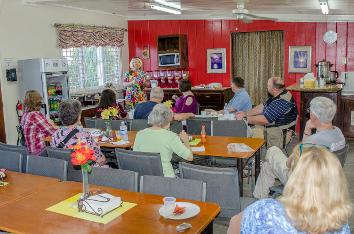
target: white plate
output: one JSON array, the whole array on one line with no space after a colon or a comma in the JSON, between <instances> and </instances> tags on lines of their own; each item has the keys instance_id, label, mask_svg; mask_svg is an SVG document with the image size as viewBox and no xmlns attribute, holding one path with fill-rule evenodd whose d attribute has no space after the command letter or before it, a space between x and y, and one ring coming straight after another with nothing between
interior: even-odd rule
<instances>
[{"instance_id":1,"label":"white plate","mask_svg":"<svg viewBox=\"0 0 354 234\"><path fill-rule=\"evenodd\" d=\"M195 216L200 213L200 207L197 205L192 203L186 202L176 202L176 205L183 207L186 207L186 211L183 214L179 215L175 215L171 212L166 212L164 208L164 206L162 206L159 210L160 215L164 217L165 218L175 220L181 220L190 218Z\"/></svg>"}]
</instances>

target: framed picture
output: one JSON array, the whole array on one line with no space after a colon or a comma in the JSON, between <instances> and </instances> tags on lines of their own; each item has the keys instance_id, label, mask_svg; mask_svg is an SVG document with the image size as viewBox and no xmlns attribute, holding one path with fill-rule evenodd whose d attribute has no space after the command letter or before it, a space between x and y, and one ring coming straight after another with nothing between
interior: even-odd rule
<instances>
[{"instance_id":1,"label":"framed picture","mask_svg":"<svg viewBox=\"0 0 354 234\"><path fill-rule=\"evenodd\" d=\"M218 49L207 49L207 73L226 73L226 48L220 48Z\"/></svg>"},{"instance_id":2,"label":"framed picture","mask_svg":"<svg viewBox=\"0 0 354 234\"><path fill-rule=\"evenodd\" d=\"M312 47L310 46L289 46L289 73L307 73L311 72L312 68L311 63L311 55Z\"/></svg>"},{"instance_id":3,"label":"framed picture","mask_svg":"<svg viewBox=\"0 0 354 234\"><path fill-rule=\"evenodd\" d=\"M145 60L150 58L149 47L150 46L144 46L143 49L142 54L142 58L145 59Z\"/></svg>"}]
</instances>

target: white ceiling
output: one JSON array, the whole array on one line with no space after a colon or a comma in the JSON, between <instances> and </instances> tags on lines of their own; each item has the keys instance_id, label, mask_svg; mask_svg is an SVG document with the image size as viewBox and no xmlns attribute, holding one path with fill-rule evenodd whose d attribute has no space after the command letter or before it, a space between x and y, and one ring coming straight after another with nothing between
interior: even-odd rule
<instances>
[{"instance_id":1,"label":"white ceiling","mask_svg":"<svg viewBox=\"0 0 354 234\"><path fill-rule=\"evenodd\" d=\"M65 7L75 8L125 16L130 20L139 19L197 19L230 18L232 9L236 8L236 2L241 1L245 2L245 8L249 10L249 13L269 17L274 17L281 21L354 21L354 0L328 0L330 10L330 14L326 16L321 14L321 12L318 0L183 0L179 1L173 0L166 0L172 2L180 2L182 7L182 15L174 15L157 11L150 9L149 4L150 0L23 0L24 3L31 3Z\"/></svg>"}]
</instances>

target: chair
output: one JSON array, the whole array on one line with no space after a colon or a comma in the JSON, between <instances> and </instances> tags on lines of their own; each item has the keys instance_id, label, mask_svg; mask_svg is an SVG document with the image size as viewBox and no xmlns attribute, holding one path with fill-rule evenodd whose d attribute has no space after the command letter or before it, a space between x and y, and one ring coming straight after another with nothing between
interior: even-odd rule
<instances>
[{"instance_id":1,"label":"chair","mask_svg":"<svg viewBox=\"0 0 354 234\"><path fill-rule=\"evenodd\" d=\"M139 131L150 127L150 124L149 126L146 119L133 119L131 122L131 131Z\"/></svg>"},{"instance_id":2,"label":"chair","mask_svg":"<svg viewBox=\"0 0 354 234\"><path fill-rule=\"evenodd\" d=\"M245 207L255 200L254 199L240 198L239 184L238 175L237 169L229 168L214 168L197 165L190 164L186 163L180 163L180 169L181 177L185 179L191 179L198 180L206 182L206 202L214 202L220 204L221 210L220 217L231 217L241 211L243 207Z\"/></svg>"},{"instance_id":3,"label":"chair","mask_svg":"<svg viewBox=\"0 0 354 234\"><path fill-rule=\"evenodd\" d=\"M27 148L23 146L19 146L6 144L0 142L0 150L14 152L20 153L22 155L23 161L25 158L28 154ZM22 164L22 172L25 172L26 170L26 165L24 161Z\"/></svg>"},{"instance_id":4,"label":"chair","mask_svg":"<svg viewBox=\"0 0 354 234\"><path fill-rule=\"evenodd\" d=\"M86 129L87 128L96 128L96 119L94 118L86 117L84 119Z\"/></svg>"},{"instance_id":5,"label":"chair","mask_svg":"<svg viewBox=\"0 0 354 234\"><path fill-rule=\"evenodd\" d=\"M116 148L115 150L117 162L120 169L134 171L139 173L139 176L148 175L163 176L163 172L160 154L158 153L154 153L140 152L127 150Z\"/></svg>"},{"instance_id":6,"label":"chair","mask_svg":"<svg viewBox=\"0 0 354 234\"><path fill-rule=\"evenodd\" d=\"M22 172L22 169L23 155L17 152L15 152L0 150L0 168L4 168L8 170L19 172Z\"/></svg>"},{"instance_id":7,"label":"chair","mask_svg":"<svg viewBox=\"0 0 354 234\"><path fill-rule=\"evenodd\" d=\"M349 144L346 144L346 146L344 148L337 151L332 152L336 155L340 162L343 168L347 157L349 148Z\"/></svg>"},{"instance_id":8,"label":"chair","mask_svg":"<svg viewBox=\"0 0 354 234\"><path fill-rule=\"evenodd\" d=\"M63 149L51 147L47 147L46 150L47 148L48 157L51 158L55 158L67 161L68 163L67 176L67 180L72 181L82 182L82 174L80 168L81 167L74 167L71 162L71 155L70 155L72 151L68 149Z\"/></svg>"},{"instance_id":9,"label":"chair","mask_svg":"<svg viewBox=\"0 0 354 234\"><path fill-rule=\"evenodd\" d=\"M58 178L59 180L66 181L67 179L67 174L68 162L64 160L53 158L34 156L29 155L28 157L27 155L27 165L26 170L28 174L40 175L50 177Z\"/></svg>"},{"instance_id":10,"label":"chair","mask_svg":"<svg viewBox=\"0 0 354 234\"><path fill-rule=\"evenodd\" d=\"M138 190L138 173L136 172L126 170L107 168L102 168L94 167L89 175L89 183L104 186L110 187L137 192Z\"/></svg>"},{"instance_id":11,"label":"chair","mask_svg":"<svg viewBox=\"0 0 354 234\"><path fill-rule=\"evenodd\" d=\"M200 135L201 131L201 126L204 125L205 125L206 133L211 136L213 135L213 131L212 120L204 118L195 118L191 119L187 119L186 121L187 125L187 130L188 134L195 135Z\"/></svg>"},{"instance_id":12,"label":"chair","mask_svg":"<svg viewBox=\"0 0 354 234\"><path fill-rule=\"evenodd\" d=\"M242 120L213 120L213 136L221 136L240 137L247 137L247 124Z\"/></svg>"},{"instance_id":13,"label":"chair","mask_svg":"<svg viewBox=\"0 0 354 234\"><path fill-rule=\"evenodd\" d=\"M170 124L170 131L175 132L173 133L179 134L183 129L182 121L172 121Z\"/></svg>"},{"instance_id":14,"label":"chair","mask_svg":"<svg viewBox=\"0 0 354 234\"><path fill-rule=\"evenodd\" d=\"M172 178L155 176L151 176L145 175L140 178L140 192L145 193L158 195L165 196L170 196L178 198L194 200L203 201L204 203L206 196L206 184L202 181L188 179Z\"/></svg>"}]
</instances>

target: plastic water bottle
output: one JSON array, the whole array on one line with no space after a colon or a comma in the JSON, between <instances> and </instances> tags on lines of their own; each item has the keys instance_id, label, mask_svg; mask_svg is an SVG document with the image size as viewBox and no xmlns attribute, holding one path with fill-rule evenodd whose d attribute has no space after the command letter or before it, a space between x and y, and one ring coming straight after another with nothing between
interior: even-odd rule
<instances>
[{"instance_id":1,"label":"plastic water bottle","mask_svg":"<svg viewBox=\"0 0 354 234\"><path fill-rule=\"evenodd\" d=\"M229 115L229 111L227 107L228 105L229 104L225 103L224 110L224 115L227 116Z\"/></svg>"},{"instance_id":2,"label":"plastic water bottle","mask_svg":"<svg viewBox=\"0 0 354 234\"><path fill-rule=\"evenodd\" d=\"M124 121L122 121L120 127L120 134L122 138L124 141L128 141L128 136L127 127Z\"/></svg>"}]
</instances>

